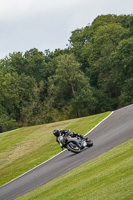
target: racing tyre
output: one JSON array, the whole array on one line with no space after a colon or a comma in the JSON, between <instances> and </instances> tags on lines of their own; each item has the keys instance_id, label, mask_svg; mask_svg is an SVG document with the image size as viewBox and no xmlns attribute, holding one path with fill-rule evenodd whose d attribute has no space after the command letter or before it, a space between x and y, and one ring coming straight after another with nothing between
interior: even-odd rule
<instances>
[{"instance_id":1,"label":"racing tyre","mask_svg":"<svg viewBox=\"0 0 133 200\"><path fill-rule=\"evenodd\" d=\"M93 141L92 140L88 140L87 143L87 147L92 147L93 145Z\"/></svg>"},{"instance_id":2,"label":"racing tyre","mask_svg":"<svg viewBox=\"0 0 133 200\"><path fill-rule=\"evenodd\" d=\"M70 151L74 153L80 153L81 151L81 150L75 143L71 142L67 144L67 148L69 152Z\"/></svg>"}]
</instances>

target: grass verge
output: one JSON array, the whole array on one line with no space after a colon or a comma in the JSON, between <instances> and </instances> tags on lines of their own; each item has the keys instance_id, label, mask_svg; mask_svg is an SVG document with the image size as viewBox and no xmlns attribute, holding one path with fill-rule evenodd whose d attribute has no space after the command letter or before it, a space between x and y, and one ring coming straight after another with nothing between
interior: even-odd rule
<instances>
[{"instance_id":1,"label":"grass verge","mask_svg":"<svg viewBox=\"0 0 133 200\"><path fill-rule=\"evenodd\" d=\"M0 134L0 186L10 181L20 175L36 166L50 158L61 151L61 150L60 146L56 143L55 138L52 133L53 129L58 127L60 129L72 129L70 130L84 135L103 119L108 116L111 112L107 112L101 114L75 119L46 124L44 125L35 126L24 128L22 128Z\"/></svg>"},{"instance_id":2,"label":"grass verge","mask_svg":"<svg viewBox=\"0 0 133 200\"><path fill-rule=\"evenodd\" d=\"M105 153L97 158L88 162L77 168L62 176L35 190L21 197L17 198L17 200L38 200L42 199L49 200L63 200L61 199L68 200L87 200L91 199L96 200L132 200L133 198L133 143L133 139L129 141L118 146L106 153Z\"/></svg>"}]
</instances>

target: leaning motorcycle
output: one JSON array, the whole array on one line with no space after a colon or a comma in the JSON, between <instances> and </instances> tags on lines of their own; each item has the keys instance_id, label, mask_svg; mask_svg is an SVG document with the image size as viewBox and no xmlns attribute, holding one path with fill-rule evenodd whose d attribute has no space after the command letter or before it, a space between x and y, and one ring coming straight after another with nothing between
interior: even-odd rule
<instances>
[{"instance_id":1,"label":"leaning motorcycle","mask_svg":"<svg viewBox=\"0 0 133 200\"><path fill-rule=\"evenodd\" d=\"M84 149L87 147L91 147L93 146L93 142L92 140L88 140L88 138L82 137L84 138L76 137L72 137L69 135L68 134L65 138L61 136L60 135L59 140L62 144L63 142L63 147L68 149L68 151L70 151L74 153L79 153Z\"/></svg>"}]
</instances>

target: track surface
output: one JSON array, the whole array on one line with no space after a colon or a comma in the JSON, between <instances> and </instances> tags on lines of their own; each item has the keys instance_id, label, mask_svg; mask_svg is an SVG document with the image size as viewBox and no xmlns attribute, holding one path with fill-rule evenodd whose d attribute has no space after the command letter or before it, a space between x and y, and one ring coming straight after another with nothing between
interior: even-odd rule
<instances>
[{"instance_id":1,"label":"track surface","mask_svg":"<svg viewBox=\"0 0 133 200\"><path fill-rule=\"evenodd\" d=\"M40 186L45 184L53 179L62 175L88 161L100 155L118 145L132 138L133 138L133 105L131 105L115 111L111 115L98 126L89 134L89 138L93 140L94 146L86 149L82 152L78 154L74 154L68 151L64 151L60 154L51 159L28 172L14 180L5 185L0 188L0 200L12 200Z\"/></svg>"}]
</instances>

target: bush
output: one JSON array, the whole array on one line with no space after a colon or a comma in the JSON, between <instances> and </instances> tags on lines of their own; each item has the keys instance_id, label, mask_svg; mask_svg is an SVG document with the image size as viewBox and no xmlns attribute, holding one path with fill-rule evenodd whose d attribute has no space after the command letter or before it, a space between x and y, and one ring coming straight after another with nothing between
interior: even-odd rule
<instances>
[{"instance_id":1,"label":"bush","mask_svg":"<svg viewBox=\"0 0 133 200\"><path fill-rule=\"evenodd\" d=\"M9 117L8 115L4 114L3 113L0 117L0 126L2 126L2 130L5 131L13 130L14 129L18 128L18 123L17 123L15 119L14 121L14 119Z\"/></svg>"}]
</instances>

